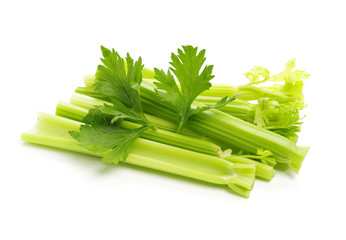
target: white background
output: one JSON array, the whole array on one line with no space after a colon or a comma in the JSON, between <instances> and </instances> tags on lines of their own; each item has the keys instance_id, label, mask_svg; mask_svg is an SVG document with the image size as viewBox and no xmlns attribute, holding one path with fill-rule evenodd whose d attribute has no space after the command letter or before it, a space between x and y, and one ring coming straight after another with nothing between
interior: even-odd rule
<instances>
[{"instance_id":1,"label":"white background","mask_svg":"<svg viewBox=\"0 0 346 240\"><path fill-rule=\"evenodd\" d=\"M345 153L345 89L346 49L344 1L116 1L55 1L1 1L0 6L1 133L0 188L0 239L256 239L304 239L308 238L345 239L346 208L345 187L346 160ZM308 106L299 144L312 147L298 175L288 172L279 172L271 182L257 181L249 199L245 199L231 194L224 189L127 165L109 166L92 157L25 144L20 141L20 133L33 128L38 111L53 113L58 100L68 101L75 87L82 85L83 73L94 73L99 62L101 44L125 54L128 50L134 57L142 56L147 67L167 68L170 54L183 44L190 44L207 49L207 64L214 64L215 82L240 84L247 82L242 74L255 65L265 66L273 73L281 71L288 59L297 58L297 69L303 69L312 74L305 84L306 102Z\"/></svg>"}]
</instances>

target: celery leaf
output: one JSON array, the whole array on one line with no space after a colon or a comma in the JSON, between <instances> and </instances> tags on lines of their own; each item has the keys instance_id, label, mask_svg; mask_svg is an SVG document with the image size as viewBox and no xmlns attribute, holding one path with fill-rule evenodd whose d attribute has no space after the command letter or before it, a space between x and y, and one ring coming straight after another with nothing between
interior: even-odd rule
<instances>
[{"instance_id":1,"label":"celery leaf","mask_svg":"<svg viewBox=\"0 0 346 240\"><path fill-rule=\"evenodd\" d=\"M146 118L142 108L140 96L140 85L142 81L142 71L143 67L141 57L135 63L128 53L125 59L120 57L119 53L101 46L103 57L101 60L103 64L98 66L95 76L95 91L103 97L108 98L111 103L93 107L82 121L87 124L80 126L80 132L70 132L70 135L76 139L81 145L93 152L100 153L104 153L103 161L109 163L116 163L125 161L131 149L134 142L140 135L144 131L153 126ZM136 129L124 129L117 126L117 122L124 119L128 120L144 125Z\"/></svg>"},{"instance_id":2,"label":"celery leaf","mask_svg":"<svg viewBox=\"0 0 346 240\"><path fill-rule=\"evenodd\" d=\"M197 47L188 46L182 46L182 49L178 49L178 54L171 53L171 57L172 61L170 63L171 66L166 74L163 70L154 69L156 82L154 82L157 88L156 91L157 95L165 102L174 107L177 113L179 125L178 126L177 132L179 132L182 126L191 115L210 109L213 107L208 107L195 109L191 109L191 105L197 96L204 91L210 88L211 86L210 80L214 77L212 74L213 65L207 65L203 67L205 60L205 50L198 51ZM213 108L220 107L230 101L225 98ZM180 86L178 86L177 81L179 82Z\"/></svg>"},{"instance_id":3,"label":"celery leaf","mask_svg":"<svg viewBox=\"0 0 346 240\"><path fill-rule=\"evenodd\" d=\"M263 67L259 66L254 66L250 71L245 73L244 75L249 79L250 83L252 83L256 82L261 81L260 78L261 76L264 80L267 79L268 79L270 75L269 70Z\"/></svg>"},{"instance_id":4,"label":"celery leaf","mask_svg":"<svg viewBox=\"0 0 346 240\"><path fill-rule=\"evenodd\" d=\"M94 114L94 120L89 124L82 125L80 128L80 132L72 131L71 130L70 135L76 139L82 146L93 152L100 153L104 153L103 161L109 163L116 163L125 161L131 149L133 144L138 138L142 132L149 128L145 126L135 129L124 129L110 123L106 116L101 113L99 114Z\"/></svg>"},{"instance_id":5,"label":"celery leaf","mask_svg":"<svg viewBox=\"0 0 346 240\"><path fill-rule=\"evenodd\" d=\"M111 117L112 117L111 122L112 123L117 122L124 119L132 121L141 124L146 125L147 123L146 121L142 120L142 114L138 112L137 113L134 109L128 108L120 102L114 99L113 100L113 105L107 104L102 105L98 106L94 106L94 110L89 111L88 115L82 120L85 122L90 122L93 117L94 111L98 111Z\"/></svg>"},{"instance_id":6,"label":"celery leaf","mask_svg":"<svg viewBox=\"0 0 346 240\"><path fill-rule=\"evenodd\" d=\"M113 115L115 120L120 119L130 119L142 124L149 122L144 115L141 103L140 94L140 85L142 81L142 72L143 66L141 57L135 62L128 53L124 60L114 49L110 50L102 46L101 47L103 57L101 60L103 64L98 66L95 76L95 90L102 95L109 98L113 104L112 106L109 105L98 108L104 113Z\"/></svg>"}]
</instances>

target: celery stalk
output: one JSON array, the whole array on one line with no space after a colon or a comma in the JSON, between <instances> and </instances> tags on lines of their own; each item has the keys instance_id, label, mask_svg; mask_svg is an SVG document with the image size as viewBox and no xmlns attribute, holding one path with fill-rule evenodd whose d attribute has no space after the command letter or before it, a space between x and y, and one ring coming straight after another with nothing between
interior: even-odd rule
<instances>
[{"instance_id":1,"label":"celery stalk","mask_svg":"<svg viewBox=\"0 0 346 240\"><path fill-rule=\"evenodd\" d=\"M109 102L101 100L97 98L86 95L76 93L71 96L70 100L70 104L77 106L76 108L70 105L63 106L67 103L60 102L57 107L57 115L69 118L74 120L81 121L86 114L85 110L81 110L80 108L84 108L84 109L88 110L92 108L97 105L110 104ZM177 128L177 124L149 114L145 114L145 117L156 126L161 129L173 132L175 132ZM186 128L182 128L180 134L194 137L199 138L203 138L203 136ZM69 109L72 107L75 109ZM64 111L68 111L65 114ZM72 114L70 117L68 114ZM75 113L77 115L72 115ZM75 91L78 92L78 90ZM76 88L79 89L81 88Z\"/></svg>"},{"instance_id":2,"label":"celery stalk","mask_svg":"<svg viewBox=\"0 0 346 240\"><path fill-rule=\"evenodd\" d=\"M241 149L251 153L256 154L258 148L263 148L272 152L278 163L286 163L295 173L298 173L304 158L308 151L309 147L297 147L294 142L282 136L239 119L216 109L211 109L200 114L192 116L187 122L187 126L194 131L216 140L225 142L231 146ZM152 114L171 120L174 118L174 110L168 108L159 103L159 101L156 97L153 85L149 82L144 82L141 93L142 93L143 105L145 111ZM193 104L197 107L205 106L203 104L196 102ZM153 105L155 104L155 108L144 102L148 102Z\"/></svg>"},{"instance_id":3,"label":"celery stalk","mask_svg":"<svg viewBox=\"0 0 346 240\"><path fill-rule=\"evenodd\" d=\"M131 164L154 169L183 176L211 183L229 186L235 193L247 198L250 192L253 187L255 174L255 165L251 164L233 164L223 159L171 146L142 139L137 139L131 152L125 162ZM95 154L80 146L73 138L68 135L68 131L77 131L82 123L60 117L41 113L39 116L38 121L34 129L27 133L22 134L22 140L28 142L92 155L101 156L102 154Z\"/></svg>"},{"instance_id":4,"label":"celery stalk","mask_svg":"<svg viewBox=\"0 0 346 240\"><path fill-rule=\"evenodd\" d=\"M244 100L237 99L218 109L219 110L227 113L233 116L254 124L261 127L274 131L280 129L277 133L291 139L298 136L294 132L300 131L299 112L293 103L288 104L286 103L280 103L276 100L271 99L267 98L259 98L257 104L252 104ZM201 96L197 98L197 102L210 106L215 104L221 99L217 97Z\"/></svg>"},{"instance_id":5,"label":"celery stalk","mask_svg":"<svg viewBox=\"0 0 346 240\"><path fill-rule=\"evenodd\" d=\"M159 129L155 131L150 129L142 133L142 138L190 150L214 156L218 156L234 163L255 164L256 166L256 177L269 181L274 177L275 171L272 167L245 157L229 155L230 154L224 154L218 146L211 142L185 136L174 132L176 128L171 128L170 131L166 131ZM101 105L107 102L78 94L74 94L71 98L71 104L59 102L57 106L57 115L69 118L77 121L81 121L87 113L87 109L89 109L96 105ZM127 121L122 121L121 126L125 128L135 128L140 125ZM85 108L83 111L80 107ZM79 105L77 107L73 104Z\"/></svg>"},{"instance_id":6,"label":"celery stalk","mask_svg":"<svg viewBox=\"0 0 346 240\"><path fill-rule=\"evenodd\" d=\"M82 122L83 118L88 114L88 109L86 109L86 108L74 105L61 101L59 101L57 105L56 111L56 115L62 117L73 120L77 121Z\"/></svg>"},{"instance_id":7,"label":"celery stalk","mask_svg":"<svg viewBox=\"0 0 346 240\"><path fill-rule=\"evenodd\" d=\"M223 154L219 146L211 142L202 139L179 134L177 134L172 131L167 131L162 129L152 130L150 129L142 133L141 137L147 139L158 142L178 147L187 149L192 151L196 151L202 153L215 156L219 156ZM83 108L72 104L66 103L60 101L57 106L56 115L62 117L81 122L88 112L88 109ZM129 121L123 120L120 124L121 127L129 129L132 129L140 127L140 125ZM97 100L95 103L99 103Z\"/></svg>"},{"instance_id":8,"label":"celery stalk","mask_svg":"<svg viewBox=\"0 0 346 240\"><path fill-rule=\"evenodd\" d=\"M258 148L263 148L272 152L278 163L288 164L291 170L298 173L302 163L309 149L308 147L297 147L294 142L280 135L254 125L223 112L215 109L212 109L193 116L188 120L186 125L192 130L198 133L220 142L224 142L230 146L233 146L251 153L256 154ZM142 104L145 112L165 119L171 121L177 120L173 109L160 103L160 101L155 93L155 87L152 83L152 80L143 80L141 87ZM193 106L198 107L206 106L195 101Z\"/></svg>"},{"instance_id":9,"label":"celery stalk","mask_svg":"<svg viewBox=\"0 0 346 240\"><path fill-rule=\"evenodd\" d=\"M246 101L238 99L237 99L220 108L219 109L219 110L241 119L248 122L253 123L254 121L255 116L256 104L252 104ZM214 105L221 99L218 97L202 96L198 96L200 97L197 97L196 101L208 106L213 105Z\"/></svg>"}]
</instances>

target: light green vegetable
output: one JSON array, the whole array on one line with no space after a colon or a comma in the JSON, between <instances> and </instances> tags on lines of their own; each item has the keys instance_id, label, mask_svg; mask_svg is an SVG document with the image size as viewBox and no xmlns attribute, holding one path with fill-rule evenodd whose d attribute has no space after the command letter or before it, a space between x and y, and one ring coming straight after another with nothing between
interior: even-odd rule
<instances>
[{"instance_id":1,"label":"light green vegetable","mask_svg":"<svg viewBox=\"0 0 346 240\"><path fill-rule=\"evenodd\" d=\"M295 60L289 61L281 73L271 76L267 68L256 66L245 74L250 83L239 86L211 85L213 65L205 65L205 50L198 51L197 47L184 46L171 56L170 68L165 72L154 67L154 71L144 68L141 57L135 62L128 53L124 59L116 51L101 47L103 57L95 75L86 75L84 79L85 87L77 88L69 103L59 102L56 111L56 116L41 113L34 129L27 133L22 134L22 140L29 142L82 153L100 157L105 163L129 163L220 185L227 185L236 193L244 197L248 197L254 183L255 176L265 180L271 180L275 174L274 166L285 164L293 171L298 173L309 148L296 145L301 124L300 111L305 108L303 92L303 80L310 76L303 71L294 70Z\"/></svg>"},{"instance_id":2,"label":"light green vegetable","mask_svg":"<svg viewBox=\"0 0 346 240\"><path fill-rule=\"evenodd\" d=\"M224 112L248 122L252 123L260 127L270 130L283 136L295 142L299 139L296 133L300 131L301 120L299 116L299 109L289 107L289 108L275 100L266 98L260 98L257 103L251 103L245 100L237 99L218 109ZM207 105L211 105L216 103L220 98L216 97L204 96L199 96L196 100L201 103Z\"/></svg>"},{"instance_id":3,"label":"light green vegetable","mask_svg":"<svg viewBox=\"0 0 346 240\"><path fill-rule=\"evenodd\" d=\"M303 80L308 78L310 75L304 71L300 70L293 70L295 67L295 59L287 62L285 70L278 74L270 76L269 70L263 67L255 67L244 75L251 81L247 84L238 86L224 85L215 85L201 94L205 96L200 96L201 102L208 105L212 104L226 94L239 94L237 99L238 103L243 103L246 101L258 101L253 107L247 106L243 108L236 108L233 102L220 109L232 115L270 130L291 140L297 143L298 137L297 133L301 131L302 118L299 112L306 107L304 102L303 87L304 83Z\"/></svg>"},{"instance_id":4,"label":"light green vegetable","mask_svg":"<svg viewBox=\"0 0 346 240\"><path fill-rule=\"evenodd\" d=\"M99 65L95 77L94 89L96 93L105 98L113 104L106 103L102 105L94 106L83 119L86 125L81 127L80 133L71 132L72 136L85 147L92 151L106 151L111 150L108 154L104 156L103 160L109 163L123 161L127 156L135 140L149 128L156 129L153 123L149 122L143 111L141 99L141 95L142 71L143 67L141 57L135 63L128 53L126 59L121 58L117 52L101 47L103 56L102 61L103 65ZM172 54L172 70L180 82L181 86L181 91L178 87L169 70L166 75L163 71L155 70L155 77L160 82L154 82L159 90L155 89L156 97L171 105L176 109L178 117L178 125L177 132L180 132L183 125L190 116L212 108L220 107L235 99L225 97L213 106L205 106L195 109L191 109L190 105L200 92L212 86L209 82L213 77L211 74L212 66L206 66L200 74L199 72L204 63L205 59L203 50L197 54L197 49L190 46L183 46L184 52L178 48L178 55ZM125 129L119 126L120 120L127 120L143 125L133 129ZM98 135L97 140L91 139L90 135L94 135ZM91 79L87 78L89 84Z\"/></svg>"},{"instance_id":5,"label":"light green vegetable","mask_svg":"<svg viewBox=\"0 0 346 240\"><path fill-rule=\"evenodd\" d=\"M295 59L289 61L286 65L285 70L278 74L271 76L270 77L269 70L263 67L256 67L244 75L249 79L250 83L238 86L226 85L214 85L209 89L200 94L204 96L221 97L228 95L234 95L238 94L240 95L236 98L248 101L251 100L257 100L261 98L268 98L276 101L288 108L293 107L299 110L305 108L303 92L304 79L306 79L311 75L301 70L293 70L295 66ZM258 78L263 75L262 79Z\"/></svg>"},{"instance_id":6,"label":"light green vegetable","mask_svg":"<svg viewBox=\"0 0 346 240\"><path fill-rule=\"evenodd\" d=\"M167 131L163 129L147 129L141 133L141 137L166 144L175 146L198 152L204 153L210 155L219 156L223 154L220 148L215 144L208 141L202 140L204 139L184 135L175 133L175 129L176 125L171 127L171 131ZM82 122L88 114L89 110L93 108L93 106L97 106L98 100L95 99L95 104L88 107L83 108L70 103L58 102L57 108L56 115L67 118L73 120ZM124 120L117 124L120 127L126 129L137 129L141 127L139 124L125 120ZM84 95L79 101L80 102L85 99ZM73 98L74 100L79 97L75 95ZM89 103L92 99L88 99ZM150 115L146 115L147 118ZM160 126L157 127L160 128Z\"/></svg>"},{"instance_id":7,"label":"light green vegetable","mask_svg":"<svg viewBox=\"0 0 346 240\"><path fill-rule=\"evenodd\" d=\"M174 133L176 126L170 127L171 123L167 122L156 124L156 122L161 122L156 118L154 123L159 129L155 130L149 129L143 132L140 137L146 139L181 148L214 156L220 157L234 163L255 164L256 166L256 177L269 181L274 177L275 171L272 167L253 160L254 159L262 160L262 156L250 155L245 156L241 155L231 155L230 150L221 151L220 147L213 143L202 139L198 136L192 137ZM88 110L92 108L96 105L101 105L105 102L96 99L77 94L76 94L71 97L71 103L59 102L57 106L57 115L78 121L83 121L84 117L88 114ZM139 128L138 124L124 120L119 125L124 128L128 129ZM145 116L150 120L150 114ZM162 127L169 130L167 131L159 128ZM165 123L169 123L168 127L165 127ZM72 104L76 102L79 106Z\"/></svg>"},{"instance_id":8,"label":"light green vegetable","mask_svg":"<svg viewBox=\"0 0 346 240\"><path fill-rule=\"evenodd\" d=\"M255 155L260 147L271 152L277 163L287 164L295 173L298 173L302 163L308 151L309 147L299 147L295 145L295 142L280 135L252 124L223 112L216 109L211 109L204 112L191 116L186 123L187 127L192 130L216 141L226 143L228 147L243 150ZM155 93L155 86L149 81L143 80L141 92L143 109L147 113L174 122L176 118L174 109L162 104ZM204 105L195 101L193 104L194 107L204 107ZM87 90L91 92L92 88Z\"/></svg>"},{"instance_id":9,"label":"light green vegetable","mask_svg":"<svg viewBox=\"0 0 346 240\"><path fill-rule=\"evenodd\" d=\"M251 164L234 164L220 158L178 148L143 139L137 139L133 145L131 152L123 162L175 174L211 183L229 186L234 192L244 197L249 197L249 194L254 185L255 173L255 165ZM22 134L22 140L27 142L49 146L96 156L103 157L108 154L97 146L105 144L99 141L91 143L98 148L91 151L82 146L68 134L69 131L78 132L84 125L78 122L60 117L41 113L39 116L38 121L34 129L27 133ZM98 132L94 138L87 139L98 139ZM112 131L107 136L113 133L114 130L106 129ZM91 136L94 132L90 132L87 133ZM107 140L106 144L110 144Z\"/></svg>"},{"instance_id":10,"label":"light green vegetable","mask_svg":"<svg viewBox=\"0 0 346 240\"><path fill-rule=\"evenodd\" d=\"M304 158L308 151L308 147L297 147L294 142L282 136L232 116L216 109L211 109L202 113L191 116L189 120L186 124L188 128L198 133L206 136L217 141L227 143L231 148L233 147L246 151L253 154L256 154L258 149L262 148L271 152L278 163L282 163L287 164L294 172L298 173ZM148 82L144 81L142 90L142 103L145 112L169 120L174 121L174 112L170 109L157 101L154 97L154 87ZM194 102L195 107L203 107L204 105L197 102Z\"/></svg>"},{"instance_id":11,"label":"light green vegetable","mask_svg":"<svg viewBox=\"0 0 346 240\"><path fill-rule=\"evenodd\" d=\"M219 108L218 109L243 120L272 131L286 137L297 143L298 138L297 134L300 130L301 121L300 112L305 106L303 92L303 80L311 76L304 71L298 70L293 70L295 66L295 59L289 61L286 65L285 70L278 74L270 76L269 70L263 67L257 66L253 68L244 75L249 79L249 83L241 86L223 85L214 85L209 89L201 93L195 100L208 106L216 104L223 97L237 95L237 99ZM147 75L148 78L153 79L153 71L151 75ZM147 68L146 73L151 72ZM147 80L147 82L152 82L152 80Z\"/></svg>"}]
</instances>

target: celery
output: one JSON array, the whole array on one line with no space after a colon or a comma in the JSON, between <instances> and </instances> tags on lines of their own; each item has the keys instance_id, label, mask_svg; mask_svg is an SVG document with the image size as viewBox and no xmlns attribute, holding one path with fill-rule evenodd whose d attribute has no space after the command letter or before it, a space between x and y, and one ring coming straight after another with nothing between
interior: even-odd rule
<instances>
[{"instance_id":1,"label":"celery","mask_svg":"<svg viewBox=\"0 0 346 240\"><path fill-rule=\"evenodd\" d=\"M296 132L300 132L300 125L299 112L296 108L287 106L287 104L281 104L277 101L272 99L264 98L259 98L257 104L250 103L244 100L237 99L218 109L233 116L254 124L277 133L296 142L298 138ZM201 96L197 98L198 103L199 102L206 105L212 105L221 99L217 97Z\"/></svg>"},{"instance_id":2,"label":"celery","mask_svg":"<svg viewBox=\"0 0 346 240\"><path fill-rule=\"evenodd\" d=\"M256 109L256 104L252 104L244 100L240 100L238 95L237 99L218 109L220 110L245 121L252 123L254 122L255 113ZM196 101L206 105L213 105L217 103L220 99L221 98L216 97L204 96L201 96L197 97Z\"/></svg>"},{"instance_id":3,"label":"celery","mask_svg":"<svg viewBox=\"0 0 346 240\"><path fill-rule=\"evenodd\" d=\"M221 111L214 109L212 109L193 116L187 121L187 127L192 130L207 137L219 142L225 142L229 147L233 147L244 150L255 155L259 147L263 148L272 152L274 157L278 163L288 164L289 168L297 174L308 151L309 147L299 147L295 145L295 142L280 135L239 119ZM165 119L174 122L176 117L172 109L160 103L155 94L154 86L150 80L148 81L144 80L141 86L142 100L143 108L145 112ZM204 105L195 101L193 105L201 107Z\"/></svg>"},{"instance_id":4,"label":"celery","mask_svg":"<svg viewBox=\"0 0 346 240\"><path fill-rule=\"evenodd\" d=\"M142 133L141 137L147 139L158 142L194 151L223 158L233 163L256 164L256 177L266 180L271 180L275 174L275 172L272 167L250 159L251 158L256 159L260 159L260 156L251 156L250 158L246 158L246 156L236 156L228 154L224 154L218 146L208 141L194 138L174 133L175 126L167 131L159 129L155 131L151 130L150 129ZM89 109L96 105L101 105L107 102L78 94L74 94L71 98L70 104L61 102L58 103L57 108L57 115L78 121L82 121ZM123 120L119 125L125 128L134 128L139 127L139 125L128 121ZM145 115L152 122L150 115ZM154 122L156 126L161 127ZM165 122L162 126L168 123Z\"/></svg>"},{"instance_id":5,"label":"celery","mask_svg":"<svg viewBox=\"0 0 346 240\"><path fill-rule=\"evenodd\" d=\"M308 150L308 147L298 147L290 140L279 135L246 122L220 111L214 109L194 117L190 121L188 126L192 129L208 136L219 140L228 141L231 145L255 154L259 148L263 148L272 152L278 163L287 163L294 172L298 173L301 164Z\"/></svg>"},{"instance_id":6,"label":"celery","mask_svg":"<svg viewBox=\"0 0 346 240\"><path fill-rule=\"evenodd\" d=\"M208 90L200 94L203 96L220 97L231 94L239 94L238 99L245 100L245 101L256 100L260 98L266 98L277 99L284 102L285 101L289 101L291 98L287 96L283 93L269 90L270 89L261 88L249 85L234 86L230 85L223 85L215 84Z\"/></svg>"},{"instance_id":7,"label":"celery","mask_svg":"<svg viewBox=\"0 0 346 240\"><path fill-rule=\"evenodd\" d=\"M224 142L239 149L255 154L259 148L263 148L272 152L278 163L285 163L296 173L298 173L302 162L309 149L308 147L297 147L294 142L284 137L254 125L215 109L212 109L193 116L187 122L187 126L194 131L204 135L217 141ZM142 92L143 107L145 112L159 116L169 120L174 121L174 115L173 111L157 102L153 93L154 91L153 87L150 82L144 81ZM201 107L204 105L194 101L194 106Z\"/></svg>"},{"instance_id":8,"label":"celery","mask_svg":"<svg viewBox=\"0 0 346 240\"><path fill-rule=\"evenodd\" d=\"M310 77L306 72L298 70L292 70L295 66L295 60L292 60L287 63L284 71L271 77L269 71L263 67L255 67L244 75L249 79L250 83L238 86L226 85L214 85L209 89L203 92L196 100L201 103L210 106L218 102L221 97L237 95L237 100L230 103L218 109L228 113L231 115L264 128L269 129L296 142L297 138L296 132L300 131L299 113L305 106L303 99L303 79ZM271 83L269 82L280 83L278 84L266 85L262 86L262 83ZM258 101L258 103L252 104L247 101ZM146 82L153 83L152 79ZM153 76L149 78L155 79Z\"/></svg>"},{"instance_id":9,"label":"celery","mask_svg":"<svg viewBox=\"0 0 346 240\"><path fill-rule=\"evenodd\" d=\"M248 197L254 183L255 176L265 180L273 179L276 164L285 164L297 174L309 148L296 146L301 124L299 114L304 107L303 80L310 76L303 71L294 70L295 60L288 61L284 71L272 76L266 68L257 66L245 74L250 83L239 86L211 86L213 65L205 65L205 50L198 51L197 47L186 45L171 55L170 68L165 72L154 67L154 71L144 68L141 56L136 61L128 54L123 58L114 50L101 46L102 58L95 75L84 75L85 87L77 88L69 103L59 102L56 111L56 116L41 113L34 129L22 135L22 140L29 142L96 156L106 163L127 163L154 169L220 185L228 185L232 191L244 197Z\"/></svg>"},{"instance_id":10,"label":"celery","mask_svg":"<svg viewBox=\"0 0 346 240\"><path fill-rule=\"evenodd\" d=\"M247 198L254 184L255 169L255 165L251 164L233 164L228 161L215 157L179 148L142 139L137 139L134 144L132 149L125 162L131 164L154 169L183 176L211 183L222 185L228 185L235 193ZM38 121L34 129L27 133L22 134L22 140L27 142L49 146L53 147L92 155L102 157L103 153L98 153L92 152L80 146L78 142L68 135L68 131L78 131L82 123L60 117L41 113L39 116Z\"/></svg>"},{"instance_id":11,"label":"celery","mask_svg":"<svg viewBox=\"0 0 346 240\"><path fill-rule=\"evenodd\" d=\"M222 97L229 94L239 94L238 98L244 100L257 100L263 98L268 98L279 102L287 107L292 107L298 110L302 110L305 106L304 102L303 89L304 84L303 79L307 79L310 75L304 71L298 70L292 70L296 67L294 59L287 62L284 71L270 77L269 71L263 67L255 67L245 74L250 83L238 86L215 85L201 94L205 96ZM262 81L259 77L263 77Z\"/></svg>"},{"instance_id":12,"label":"celery","mask_svg":"<svg viewBox=\"0 0 346 240\"><path fill-rule=\"evenodd\" d=\"M76 93L71 96L70 101L71 104L77 106L75 109L72 105L66 106L63 105L66 104L62 102L58 104L57 109L57 115L69 118L74 120L81 121L85 116L87 112L85 109L88 110L92 109L94 106L106 104L110 104L110 102L101 100L93 97L89 97L88 94L84 95ZM177 124L149 114L145 114L146 118L156 126L161 129L173 132L177 129ZM182 128L180 133L183 135L190 136L198 138L203 138L203 136L196 133L186 128ZM63 111L68 111L71 116L69 116ZM77 87L76 92L80 92L77 90L82 88L78 88ZM72 107L74 109L68 109Z\"/></svg>"},{"instance_id":13,"label":"celery","mask_svg":"<svg viewBox=\"0 0 346 240\"><path fill-rule=\"evenodd\" d=\"M222 155L222 151L216 144L200 139L192 137L179 134L161 129L153 130L149 129L140 135L143 138L162 143L202 153L215 156L219 156ZM56 115L62 117L77 121L82 122L84 118L88 113L89 109L76 106L72 104L66 103L60 101L57 106ZM141 126L140 125L129 121L124 120L118 125L126 129L135 129ZM94 103L100 103L97 99ZM72 99L76 100L77 96L75 96ZM86 98L81 98L80 101Z\"/></svg>"}]
</instances>

